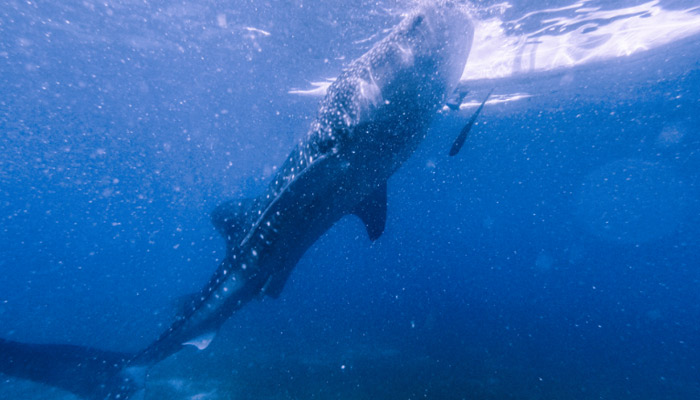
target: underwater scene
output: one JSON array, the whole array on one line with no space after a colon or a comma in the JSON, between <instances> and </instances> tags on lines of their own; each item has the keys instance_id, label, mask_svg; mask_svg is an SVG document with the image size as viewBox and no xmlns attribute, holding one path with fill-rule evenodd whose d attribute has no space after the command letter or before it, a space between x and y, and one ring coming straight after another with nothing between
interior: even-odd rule
<instances>
[{"instance_id":1,"label":"underwater scene","mask_svg":"<svg viewBox=\"0 0 700 400\"><path fill-rule=\"evenodd\" d=\"M265 1L249 0L0 0L0 399L391 400L700 400L700 2L696 0L483 0Z\"/></svg>"}]
</instances>

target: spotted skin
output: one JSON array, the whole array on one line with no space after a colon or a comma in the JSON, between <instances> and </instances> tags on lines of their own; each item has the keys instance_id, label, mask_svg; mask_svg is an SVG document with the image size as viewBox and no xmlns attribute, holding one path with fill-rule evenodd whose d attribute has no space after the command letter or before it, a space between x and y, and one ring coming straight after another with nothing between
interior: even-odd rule
<instances>
[{"instance_id":1,"label":"spotted skin","mask_svg":"<svg viewBox=\"0 0 700 400\"><path fill-rule=\"evenodd\" d=\"M161 337L134 359L133 363L152 364L180 350L183 344L195 337L217 330L230 315L251 300L266 293L271 283L275 287L274 294L278 294L292 269L307 249L340 218L353 212L376 192L384 188L388 179L414 151L425 135L431 120L449 92L455 87L464 68L473 34L473 27L466 13L456 6L443 2L421 8L409 15L368 52L350 64L330 87L308 132L292 151L262 195L244 205L238 213L230 217L241 224L223 232L227 240L227 256L201 292L193 299Z\"/></svg>"},{"instance_id":2,"label":"spotted skin","mask_svg":"<svg viewBox=\"0 0 700 400\"><path fill-rule=\"evenodd\" d=\"M259 296L279 296L291 272L306 250L339 219L348 214L356 214L364 221L371 239L375 240L382 234L386 220L387 180L410 156L424 137L433 117L462 74L472 41L473 26L466 12L447 0L434 0L404 18L386 37L345 69L330 87L306 135L291 152L264 192L258 198L222 203L212 214L212 222L226 240L226 256L205 286L184 306L168 329L148 347L135 355L53 344L39 346L0 340L0 372L60 387L90 399L132 399L143 396L146 369L190 344L202 349L206 347L222 324L237 310Z\"/></svg>"}]
</instances>

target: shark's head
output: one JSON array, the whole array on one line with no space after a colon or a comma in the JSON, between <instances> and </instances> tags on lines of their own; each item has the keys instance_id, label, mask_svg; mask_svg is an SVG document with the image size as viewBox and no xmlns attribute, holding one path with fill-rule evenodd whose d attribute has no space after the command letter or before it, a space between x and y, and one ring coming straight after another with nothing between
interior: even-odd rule
<instances>
[{"instance_id":1,"label":"shark's head","mask_svg":"<svg viewBox=\"0 0 700 400\"><path fill-rule=\"evenodd\" d=\"M470 16L463 6L444 0L432 0L420 6L406 16L385 38L378 42L365 54L351 63L335 82L331 85L321 105L317 119L312 124L309 134L316 151L324 153L331 149L351 146L356 152L358 146L365 146L361 151L370 155L369 149L392 161L388 164L387 171L394 171L413 151L426 132L428 124L445 99L458 83L463 72L472 43L474 29ZM360 143L355 138L363 138Z\"/></svg>"},{"instance_id":2,"label":"shark's head","mask_svg":"<svg viewBox=\"0 0 700 400\"><path fill-rule=\"evenodd\" d=\"M396 30L396 36L407 42L416 59L430 59L438 65L436 72L448 85L448 91L459 81L464 69L472 44L474 32L474 25L465 6L457 4L453 1L425 1L414 11L406 16Z\"/></svg>"}]
</instances>

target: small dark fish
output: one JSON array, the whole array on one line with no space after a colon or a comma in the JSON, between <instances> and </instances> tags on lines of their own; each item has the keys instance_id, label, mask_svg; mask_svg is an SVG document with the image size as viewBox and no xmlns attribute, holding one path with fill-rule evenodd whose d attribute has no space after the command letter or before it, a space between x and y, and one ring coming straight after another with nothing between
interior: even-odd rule
<instances>
[{"instance_id":1,"label":"small dark fish","mask_svg":"<svg viewBox=\"0 0 700 400\"><path fill-rule=\"evenodd\" d=\"M488 94L479 107L468 122L461 131L459 135L454 142L449 152L449 156L455 156L459 152L463 145L476 119L493 91L493 88Z\"/></svg>"}]
</instances>

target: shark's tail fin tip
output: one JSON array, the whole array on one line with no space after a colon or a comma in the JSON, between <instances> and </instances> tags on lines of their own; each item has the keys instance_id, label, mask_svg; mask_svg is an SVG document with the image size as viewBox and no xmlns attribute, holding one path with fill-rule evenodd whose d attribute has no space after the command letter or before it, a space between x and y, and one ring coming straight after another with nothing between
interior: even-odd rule
<instances>
[{"instance_id":1,"label":"shark's tail fin tip","mask_svg":"<svg viewBox=\"0 0 700 400\"><path fill-rule=\"evenodd\" d=\"M23 343L0 339L0 373L60 388L77 395L81 398L95 400L139 400L144 398L147 365L131 365L134 354L100 350L81 346L57 344L41 344Z\"/></svg>"}]
</instances>

